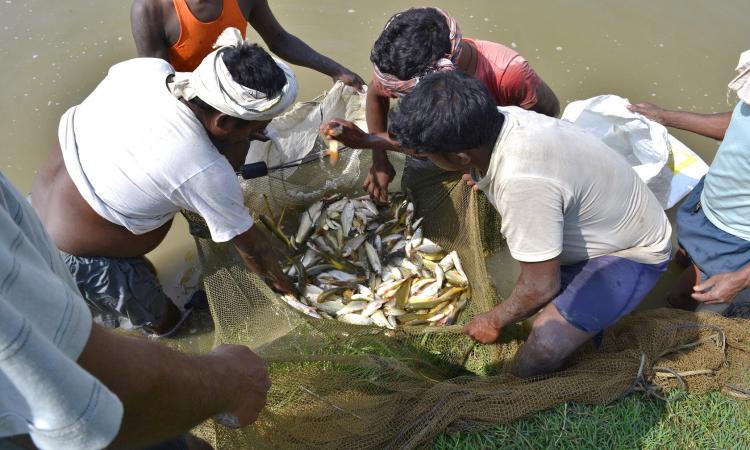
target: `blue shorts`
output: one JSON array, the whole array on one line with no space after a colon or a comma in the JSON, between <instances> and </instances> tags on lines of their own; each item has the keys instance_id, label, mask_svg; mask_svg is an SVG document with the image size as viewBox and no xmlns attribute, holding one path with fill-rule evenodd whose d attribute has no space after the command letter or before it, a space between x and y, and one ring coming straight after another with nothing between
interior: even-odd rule
<instances>
[{"instance_id":1,"label":"blue shorts","mask_svg":"<svg viewBox=\"0 0 750 450\"><path fill-rule=\"evenodd\" d=\"M750 262L750 241L745 240L728 233L718 228L710 222L703 212L700 199L705 177L696 186L679 209L677 215L678 242L701 272L702 281L719 273L730 272L735 272Z\"/></svg>"},{"instance_id":2,"label":"blue shorts","mask_svg":"<svg viewBox=\"0 0 750 450\"><path fill-rule=\"evenodd\" d=\"M646 264L619 257L605 255L575 264L561 267L561 291L552 302L564 318L577 328L589 333L597 333L611 326L638 306L646 295L653 287L667 268L669 261L659 264Z\"/></svg>"}]
</instances>

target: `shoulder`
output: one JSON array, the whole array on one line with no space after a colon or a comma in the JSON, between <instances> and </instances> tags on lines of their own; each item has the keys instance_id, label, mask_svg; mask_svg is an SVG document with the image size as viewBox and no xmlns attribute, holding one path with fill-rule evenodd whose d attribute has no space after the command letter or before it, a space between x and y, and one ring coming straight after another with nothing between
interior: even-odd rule
<instances>
[{"instance_id":1,"label":"shoulder","mask_svg":"<svg viewBox=\"0 0 750 450\"><path fill-rule=\"evenodd\" d=\"M150 21L156 21L161 22L167 9L166 6L171 6L171 0L138 0L134 0L131 7L131 19L137 18L141 20Z\"/></svg>"},{"instance_id":2,"label":"shoulder","mask_svg":"<svg viewBox=\"0 0 750 450\"><path fill-rule=\"evenodd\" d=\"M476 40L469 40L476 48L479 54L487 60L493 63L504 67L517 60L524 61L526 60L517 52L513 49L502 44L490 41Z\"/></svg>"}]
</instances>

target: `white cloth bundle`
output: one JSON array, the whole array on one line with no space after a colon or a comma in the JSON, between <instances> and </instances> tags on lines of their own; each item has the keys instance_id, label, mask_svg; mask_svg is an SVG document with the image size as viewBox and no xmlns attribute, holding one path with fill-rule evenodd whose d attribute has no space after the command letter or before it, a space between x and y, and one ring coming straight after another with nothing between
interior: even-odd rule
<instances>
[{"instance_id":1,"label":"white cloth bundle","mask_svg":"<svg viewBox=\"0 0 750 450\"><path fill-rule=\"evenodd\" d=\"M274 57L275 62L283 71L286 77L286 84L279 95L269 99L266 94L246 87L234 81L221 56L224 49L238 47L244 43L240 30L233 28L226 28L213 46L216 50L209 54L193 72L177 72L171 87L173 94L188 101L197 97L222 113L248 121L257 121L270 120L284 112L296 99L298 87L296 78L289 65Z\"/></svg>"},{"instance_id":2,"label":"white cloth bundle","mask_svg":"<svg viewBox=\"0 0 750 450\"><path fill-rule=\"evenodd\" d=\"M736 70L738 74L736 78L731 81L728 86L730 90L735 91L740 99L745 103L750 105L750 50L747 50L741 54Z\"/></svg>"}]
</instances>

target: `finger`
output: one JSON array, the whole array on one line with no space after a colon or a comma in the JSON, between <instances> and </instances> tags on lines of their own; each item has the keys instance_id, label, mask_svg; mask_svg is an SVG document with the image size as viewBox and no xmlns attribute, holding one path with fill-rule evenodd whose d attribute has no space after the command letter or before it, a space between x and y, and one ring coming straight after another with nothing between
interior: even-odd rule
<instances>
[{"instance_id":1,"label":"finger","mask_svg":"<svg viewBox=\"0 0 750 450\"><path fill-rule=\"evenodd\" d=\"M711 293L694 293L693 295L692 293L692 298L699 302L704 303L710 302L711 300L715 300L715 296Z\"/></svg>"},{"instance_id":2,"label":"finger","mask_svg":"<svg viewBox=\"0 0 750 450\"><path fill-rule=\"evenodd\" d=\"M712 277L707 280L701 283L694 286L694 291L706 291L715 286L718 280L715 278L717 277Z\"/></svg>"}]
</instances>

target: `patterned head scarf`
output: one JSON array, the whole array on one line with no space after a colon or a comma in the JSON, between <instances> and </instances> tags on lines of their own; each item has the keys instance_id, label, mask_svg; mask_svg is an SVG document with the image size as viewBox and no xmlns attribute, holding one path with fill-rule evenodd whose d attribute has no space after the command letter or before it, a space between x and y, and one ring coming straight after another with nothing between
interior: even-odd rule
<instances>
[{"instance_id":1,"label":"patterned head scarf","mask_svg":"<svg viewBox=\"0 0 750 450\"><path fill-rule=\"evenodd\" d=\"M455 64L460 53L462 36L460 29L455 19L439 8L432 7L445 17L450 31L449 38L451 42L451 52L431 65L420 75L408 80L401 80L393 75L381 72L377 65L373 64L374 72L374 77L383 87L387 91L398 96L402 96L406 94L417 85L421 77L430 73L436 72L451 71L456 69ZM394 15L385 25L384 30L399 16L404 13L402 12Z\"/></svg>"},{"instance_id":2,"label":"patterned head scarf","mask_svg":"<svg viewBox=\"0 0 750 450\"><path fill-rule=\"evenodd\" d=\"M206 56L194 72L179 72L175 74L174 82L171 86L173 94L188 101L197 97L217 110L230 116L249 121L258 121L269 120L279 115L293 103L297 94L297 80L290 67L280 60L273 58L275 63L283 70L287 81L280 94L270 99L266 94L246 87L234 81L221 56L225 49L239 47L244 41L239 30L235 28L226 28L214 44L215 51Z\"/></svg>"}]
</instances>

